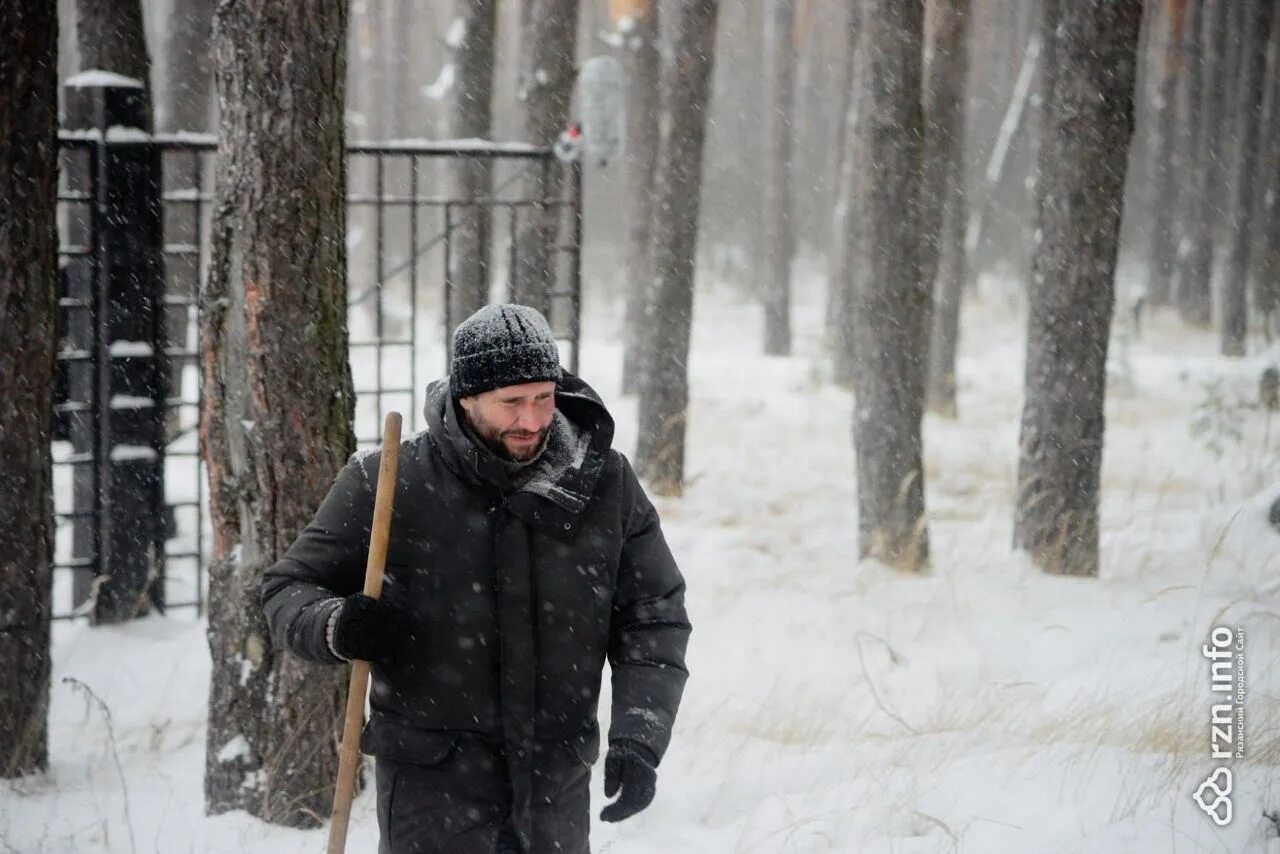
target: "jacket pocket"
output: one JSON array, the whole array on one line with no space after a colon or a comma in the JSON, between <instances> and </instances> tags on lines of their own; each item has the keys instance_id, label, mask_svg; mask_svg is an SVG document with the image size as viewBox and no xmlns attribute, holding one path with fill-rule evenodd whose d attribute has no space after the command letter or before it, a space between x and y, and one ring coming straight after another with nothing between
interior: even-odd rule
<instances>
[{"instance_id":1,"label":"jacket pocket","mask_svg":"<svg viewBox=\"0 0 1280 854\"><path fill-rule=\"evenodd\" d=\"M361 741L362 752L376 757L423 766L434 766L443 764L453 752L457 744L457 735L445 731L422 729L402 722L387 714L374 711L362 734Z\"/></svg>"}]
</instances>

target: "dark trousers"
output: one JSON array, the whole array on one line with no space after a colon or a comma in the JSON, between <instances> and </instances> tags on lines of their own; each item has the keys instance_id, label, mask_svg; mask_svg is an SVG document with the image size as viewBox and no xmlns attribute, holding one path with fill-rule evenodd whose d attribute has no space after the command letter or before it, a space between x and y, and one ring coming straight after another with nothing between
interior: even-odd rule
<instances>
[{"instance_id":1,"label":"dark trousers","mask_svg":"<svg viewBox=\"0 0 1280 854\"><path fill-rule=\"evenodd\" d=\"M554 786L537 797L533 813L532 847L523 849L511 825L512 792L502 754L469 746L459 746L441 764L429 766L379 758L376 764L377 810L380 834L379 854L589 854L589 769L580 763L538 777Z\"/></svg>"}]
</instances>

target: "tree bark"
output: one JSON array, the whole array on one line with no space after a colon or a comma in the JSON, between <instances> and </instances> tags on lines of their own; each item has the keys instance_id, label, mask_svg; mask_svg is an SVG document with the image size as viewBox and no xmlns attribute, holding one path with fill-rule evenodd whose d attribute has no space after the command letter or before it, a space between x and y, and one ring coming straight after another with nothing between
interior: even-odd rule
<instances>
[{"instance_id":1,"label":"tree bark","mask_svg":"<svg viewBox=\"0 0 1280 854\"><path fill-rule=\"evenodd\" d=\"M343 107L345 86L346 4L311 0L280 6L264 0L220 4L215 24L217 83L222 112L210 277L202 294L204 399L201 429L202 453L208 467L214 540L209 586L209 639L212 659L205 783L206 809L210 814L240 809L265 820L300 827L313 827L329 814L346 680L344 670L309 664L272 646L258 594L261 572L281 556L315 511L353 447L353 393L347 357Z\"/></svg>"},{"instance_id":2,"label":"tree bark","mask_svg":"<svg viewBox=\"0 0 1280 854\"><path fill-rule=\"evenodd\" d=\"M186 131L207 132L213 125L211 119L213 104L213 74L211 48L213 18L215 3L210 0L173 0L165 38L164 78L161 88L162 96L157 124L158 129L168 132Z\"/></svg>"},{"instance_id":3,"label":"tree bark","mask_svg":"<svg viewBox=\"0 0 1280 854\"><path fill-rule=\"evenodd\" d=\"M657 160L655 211L651 237L652 267L655 277L653 327L662 330L662 346L653 346L646 356L646 370L642 373L639 400L640 421L636 455L636 469L660 495L679 495L683 487L688 401L688 361L691 329L704 143L710 96L718 0L672 0L666 8L671 8L671 43L663 56L661 72L661 132Z\"/></svg>"},{"instance_id":4,"label":"tree bark","mask_svg":"<svg viewBox=\"0 0 1280 854\"><path fill-rule=\"evenodd\" d=\"M456 10L458 17L450 33L449 45L456 70L456 82L451 94L449 135L453 137L490 139L492 135L491 109L494 73L494 43L496 28L496 0L462 0ZM491 215L487 206L464 206L456 213L451 236L450 267L450 323L447 334L451 337L456 326L489 301ZM454 195L465 200L490 196L492 161L488 158L459 158L453 167Z\"/></svg>"},{"instance_id":5,"label":"tree bark","mask_svg":"<svg viewBox=\"0 0 1280 854\"><path fill-rule=\"evenodd\" d=\"M934 282L934 302L929 353L928 403L931 410L953 418L956 413L955 365L959 331L959 313L963 286L967 276L967 257L964 241L968 217L963 166L966 130L969 54L968 39L970 12L969 0L933 0L929 7L935 19L931 49L927 54L927 84L925 94L925 195L938 214L925 239L936 246L933 250L935 274L930 278L927 266L924 274Z\"/></svg>"},{"instance_id":6,"label":"tree bark","mask_svg":"<svg viewBox=\"0 0 1280 854\"><path fill-rule=\"evenodd\" d=\"M76 0L76 32L81 71L100 70L112 72L140 81L147 95L148 111L148 130L154 128L150 57L148 51L140 0Z\"/></svg>"},{"instance_id":7,"label":"tree bark","mask_svg":"<svg viewBox=\"0 0 1280 854\"><path fill-rule=\"evenodd\" d=\"M529 0L522 8L524 16L520 42L521 76L518 92L525 142L550 146L567 126L576 76L575 50L577 33L578 0ZM511 301L534 307L551 319L551 292L555 286L557 269L555 245L558 237L559 209L553 206L537 205L520 209L522 221L519 231L517 269L513 271ZM549 166L533 168L525 183L525 198L542 200L559 198L563 190L562 170Z\"/></svg>"},{"instance_id":8,"label":"tree bark","mask_svg":"<svg viewBox=\"0 0 1280 854\"><path fill-rule=\"evenodd\" d=\"M886 0L868 0L861 11L862 46L866 53L867 70L860 95L865 101L866 119L854 144L864 146L872 179L863 182L858 208L867 228L865 275L855 294L855 411L853 433L857 462L859 553L900 569L922 572L929 560L924 497L921 426L928 345L931 283L925 276L927 219L923 211L924 122L922 104L923 4Z\"/></svg>"},{"instance_id":9,"label":"tree bark","mask_svg":"<svg viewBox=\"0 0 1280 854\"><path fill-rule=\"evenodd\" d=\"M1141 0L1050 0L1044 9L1045 91L1042 112L1045 131L1038 163L1038 222L1042 237L1035 254L1028 327L1025 394L1021 430L1014 545L1029 552L1037 565L1051 573L1091 576L1098 574L1098 522L1108 338L1114 303L1114 279L1128 150L1133 130L1133 95Z\"/></svg>"},{"instance_id":10,"label":"tree bark","mask_svg":"<svg viewBox=\"0 0 1280 854\"><path fill-rule=\"evenodd\" d=\"M57 6L47 0L14 0L0 9L0 27L7 45L0 53L0 194L0 211L0 326L7 342L0 349L0 458L6 462L0 468L0 547L0 778L40 772L48 767L48 716L50 685L51 574L54 557L54 513L51 468L51 426L58 317L58 240L56 228L57 144Z\"/></svg>"},{"instance_id":11,"label":"tree bark","mask_svg":"<svg viewBox=\"0 0 1280 854\"><path fill-rule=\"evenodd\" d=\"M765 279L762 290L764 313L764 352L769 355L789 355L791 351L791 278L795 239L792 221L793 205L791 186L796 63L795 26L796 0L773 0L766 13L764 40L766 78L763 200L762 198Z\"/></svg>"},{"instance_id":12,"label":"tree bark","mask_svg":"<svg viewBox=\"0 0 1280 854\"><path fill-rule=\"evenodd\" d=\"M627 281L625 347L622 380L622 392L632 394L638 391L641 372L646 369L642 355L645 351L643 337L653 331L648 310L652 304L653 273L649 265L651 258L649 243L654 212L655 174L659 130L656 118L659 114L659 4L655 2L634 23L634 29L626 35L622 50L627 74L627 100L625 160L627 239Z\"/></svg>"},{"instance_id":13,"label":"tree bark","mask_svg":"<svg viewBox=\"0 0 1280 854\"><path fill-rule=\"evenodd\" d=\"M1236 357L1246 355L1248 295L1248 275L1250 267L1250 225L1256 176L1264 175L1259 168L1263 161L1261 132L1268 44L1274 12L1273 0L1253 0L1248 5L1242 45L1242 92L1240 101L1241 127L1239 151L1234 160L1233 192L1229 208L1230 226L1227 230L1221 297L1220 347L1222 355Z\"/></svg>"}]
</instances>

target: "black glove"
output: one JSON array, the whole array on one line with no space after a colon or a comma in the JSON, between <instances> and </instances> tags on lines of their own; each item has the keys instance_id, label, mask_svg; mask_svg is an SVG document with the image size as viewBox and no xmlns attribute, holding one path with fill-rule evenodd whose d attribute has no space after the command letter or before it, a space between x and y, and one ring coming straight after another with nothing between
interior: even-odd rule
<instances>
[{"instance_id":1,"label":"black glove","mask_svg":"<svg viewBox=\"0 0 1280 854\"><path fill-rule=\"evenodd\" d=\"M375 599L360 593L345 597L336 615L332 638L333 651L342 657L351 660L377 661L385 658L392 653L401 641L403 622L400 612L385 598Z\"/></svg>"},{"instance_id":2,"label":"black glove","mask_svg":"<svg viewBox=\"0 0 1280 854\"><path fill-rule=\"evenodd\" d=\"M649 748L635 741L619 740L611 744L606 757L604 791L606 797L612 797L622 789L616 801L605 806L600 815L602 821L615 822L629 818L647 807L653 800L656 789L656 775L657 757Z\"/></svg>"}]
</instances>

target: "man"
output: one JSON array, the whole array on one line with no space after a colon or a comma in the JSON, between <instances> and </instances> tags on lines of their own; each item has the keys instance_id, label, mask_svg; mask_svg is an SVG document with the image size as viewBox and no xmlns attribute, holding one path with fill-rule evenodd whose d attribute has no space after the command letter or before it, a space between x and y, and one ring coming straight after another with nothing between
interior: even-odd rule
<instances>
[{"instance_id":1,"label":"man","mask_svg":"<svg viewBox=\"0 0 1280 854\"><path fill-rule=\"evenodd\" d=\"M487 306L457 327L450 375L427 388L427 429L401 445L383 597L376 600L361 595L380 454L358 454L344 467L312 522L262 581L263 602L275 642L310 660L336 664L353 658L372 661L371 716L362 736L362 750L377 757L376 783L382 854L491 854L496 851L588 853L590 768L600 753L596 715L604 660L611 664L613 697L605 793L619 796L600 813L605 821L621 821L649 805L687 675L684 656L690 629L684 606L684 582L663 537L657 515L624 456L611 448L613 421L596 392L561 368L555 339L543 316L526 306Z\"/></svg>"}]
</instances>

